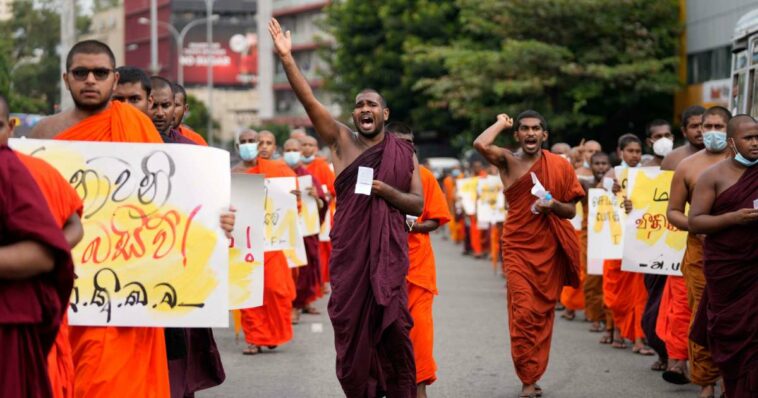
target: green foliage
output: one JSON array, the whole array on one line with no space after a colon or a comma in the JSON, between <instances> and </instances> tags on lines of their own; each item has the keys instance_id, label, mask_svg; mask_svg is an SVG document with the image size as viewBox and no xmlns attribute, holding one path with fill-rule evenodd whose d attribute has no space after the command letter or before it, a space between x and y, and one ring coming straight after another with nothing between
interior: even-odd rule
<instances>
[{"instance_id":1,"label":"green foliage","mask_svg":"<svg viewBox=\"0 0 758 398\"><path fill-rule=\"evenodd\" d=\"M272 132L275 137L276 141L278 147L281 148L284 144L290 137L291 130L289 126L285 124L276 124L271 123L258 126L252 126L251 128L259 132L266 130Z\"/></svg>"},{"instance_id":2,"label":"green foliage","mask_svg":"<svg viewBox=\"0 0 758 398\"><path fill-rule=\"evenodd\" d=\"M678 0L459 0L444 2L417 0L397 0L385 1L347 0L333 3L328 12L327 22L338 44L328 59L331 68L327 86L351 109L352 97L363 86L373 87L384 94L392 110L392 119L409 121L417 129L435 129L446 133L455 145L469 146L475 136L495 120L497 113L507 112L513 116L526 109L534 109L544 114L548 120L552 139L578 143L580 137L598 138L610 144L617 135L630 131L641 132L646 122L655 118L672 116L673 92L677 89Z\"/></svg>"},{"instance_id":3,"label":"green foliage","mask_svg":"<svg viewBox=\"0 0 758 398\"><path fill-rule=\"evenodd\" d=\"M189 112L185 116L183 123L190 127L207 141L208 141L208 133L207 129L209 116L209 111L205 104L192 95L188 93L186 100L189 108ZM220 128L220 124L214 120L213 125L214 131Z\"/></svg>"}]
</instances>

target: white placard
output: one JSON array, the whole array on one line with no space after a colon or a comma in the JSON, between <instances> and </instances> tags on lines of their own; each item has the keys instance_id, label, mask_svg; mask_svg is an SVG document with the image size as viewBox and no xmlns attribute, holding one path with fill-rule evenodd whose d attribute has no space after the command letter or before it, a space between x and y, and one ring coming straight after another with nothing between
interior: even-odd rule
<instances>
[{"instance_id":1,"label":"white placard","mask_svg":"<svg viewBox=\"0 0 758 398\"><path fill-rule=\"evenodd\" d=\"M358 172L355 189L356 194L370 195L373 182L373 178L374 172L373 168L360 166Z\"/></svg>"},{"instance_id":2,"label":"white placard","mask_svg":"<svg viewBox=\"0 0 758 398\"><path fill-rule=\"evenodd\" d=\"M237 209L235 220L235 226L229 252L230 262L229 275L230 309L251 308L261 306L263 302L264 262L264 232L263 228L264 210L264 179L263 175L245 174L232 174L231 204Z\"/></svg>"},{"instance_id":3,"label":"white placard","mask_svg":"<svg viewBox=\"0 0 758 398\"><path fill-rule=\"evenodd\" d=\"M320 223L318 204L317 199L310 195L309 192L313 185L313 177L310 175L305 175L297 178L299 189L301 193L301 210L299 216L300 225L303 236L310 236L319 234L321 228Z\"/></svg>"},{"instance_id":4,"label":"white placard","mask_svg":"<svg viewBox=\"0 0 758 398\"><path fill-rule=\"evenodd\" d=\"M625 214L622 205L616 196L602 189L593 188L588 191L588 212L587 233L588 243L587 250L588 274L602 275L602 264L603 260L621 259L623 254L623 238ZM598 260L600 265L596 267Z\"/></svg>"}]
</instances>

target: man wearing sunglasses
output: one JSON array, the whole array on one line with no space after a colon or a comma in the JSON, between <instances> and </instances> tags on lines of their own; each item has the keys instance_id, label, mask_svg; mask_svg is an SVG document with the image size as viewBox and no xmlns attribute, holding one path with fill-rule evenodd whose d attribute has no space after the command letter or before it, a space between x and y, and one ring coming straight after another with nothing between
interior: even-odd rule
<instances>
[{"instance_id":1,"label":"man wearing sunglasses","mask_svg":"<svg viewBox=\"0 0 758 398\"><path fill-rule=\"evenodd\" d=\"M32 138L117 142L141 142L162 143L161 138L149 118L132 105L110 100L120 76L115 70L115 58L109 47L100 41L87 40L75 44L67 55L66 71L63 75L64 82L74 101L75 107L44 119L37 124L30 134ZM69 330L75 369L75 395L106 397L115 395L148 397L155 396L169 396L168 369L163 328L123 327L95 327L73 326Z\"/></svg>"}]
</instances>

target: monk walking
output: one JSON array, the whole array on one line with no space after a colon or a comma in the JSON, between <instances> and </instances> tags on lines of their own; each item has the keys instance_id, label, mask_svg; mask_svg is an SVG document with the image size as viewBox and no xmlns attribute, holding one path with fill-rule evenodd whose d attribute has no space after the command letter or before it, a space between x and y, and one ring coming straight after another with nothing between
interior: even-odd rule
<instances>
[{"instance_id":1,"label":"monk walking","mask_svg":"<svg viewBox=\"0 0 758 398\"><path fill-rule=\"evenodd\" d=\"M148 75L142 69L128 66L123 66L116 69L116 71L119 75L117 85L113 92L112 97L113 100L130 104L142 112L147 115L149 110L152 106L152 98L150 97L152 89L152 84Z\"/></svg>"},{"instance_id":2,"label":"monk walking","mask_svg":"<svg viewBox=\"0 0 758 398\"><path fill-rule=\"evenodd\" d=\"M248 345L242 354L253 355L260 353L263 347L274 349L292 339L292 304L296 297L296 287L283 250L264 252L264 297L262 306L241 310L241 320L246 341ZM252 174L263 174L265 178L286 177L296 177L295 173L284 162L277 160L271 160L276 150L276 143L274 135L267 131L261 131L255 137L255 147L252 160L253 166L245 172ZM240 136L240 141L247 141L252 135L245 134Z\"/></svg>"},{"instance_id":3,"label":"monk walking","mask_svg":"<svg viewBox=\"0 0 758 398\"><path fill-rule=\"evenodd\" d=\"M408 272L407 281L409 310L414 324L410 334L413 345L416 367L416 380L419 398L427 398L426 386L435 382L437 368L433 355L434 334L432 312L434 296L438 294L436 283L436 271L434 254L429 234L447 223L451 218L444 195L433 173L422 165L419 170L424 192L424 210L419 218L407 217L406 222L409 232L408 238L410 267ZM392 123L387 126L387 131L413 144L413 132L409 127L398 123Z\"/></svg>"},{"instance_id":4,"label":"monk walking","mask_svg":"<svg viewBox=\"0 0 758 398\"><path fill-rule=\"evenodd\" d=\"M173 87L175 106L173 126L172 127L181 135L191 140L198 145L204 146L208 146L206 140L199 134L183 123L184 117L189 110L189 105L187 102L187 94L185 88L181 85L177 83L173 83Z\"/></svg>"},{"instance_id":5,"label":"monk walking","mask_svg":"<svg viewBox=\"0 0 758 398\"><path fill-rule=\"evenodd\" d=\"M409 144L385 132L384 126L390 112L382 96L374 90L364 90L357 94L352 115L357 133L335 120L324 106L315 98L309 84L299 71L291 52L292 44L290 33L284 33L275 18L268 24L276 51L295 93L307 112L319 136L332 150L336 178L337 208L331 235L333 250L329 268L332 290L328 310L334 328L337 359L337 376L347 397L373 397L385 394L389 397L415 397L417 392L413 350L409 336L412 321L408 309L406 279L409 264L407 234L405 230L405 214L419 216L423 210L423 192L416 159Z\"/></svg>"},{"instance_id":6,"label":"monk walking","mask_svg":"<svg viewBox=\"0 0 758 398\"><path fill-rule=\"evenodd\" d=\"M576 202L585 195L570 162L541 148L548 137L547 126L543 117L535 111L525 111L517 117L515 127L512 118L504 114L498 115L496 122L482 133L474 142L474 148L499 169L509 207L509 212L503 234L503 258L506 275L511 351L517 373L523 384L520 397L534 398L543 394L537 383L547 367L554 317L554 309L563 285L578 287L580 267L578 239L569 220L575 216ZM520 147L515 153L494 144L499 133L512 128ZM531 193L534 176L553 197L539 200Z\"/></svg>"},{"instance_id":7,"label":"monk walking","mask_svg":"<svg viewBox=\"0 0 758 398\"><path fill-rule=\"evenodd\" d=\"M70 249L74 247L82 240L84 231L81 223L82 201L76 192L54 167L41 159L16 152L17 156L28 170L41 190L55 222L62 230ZM54 343L48 355L47 367L53 396L57 398L66 398L73 397L74 371L67 317L64 310L64 315ZM9 136L13 135L13 124L9 119L9 113L7 101L0 95L0 143L6 143Z\"/></svg>"},{"instance_id":8,"label":"monk walking","mask_svg":"<svg viewBox=\"0 0 758 398\"><path fill-rule=\"evenodd\" d=\"M682 160L677 167L671 184L670 197L667 214L669 222L681 230L688 231L689 225L685 210L687 204L691 204L694 191L699 177L711 166L733 155L728 147L726 131L732 113L722 107L712 107L703 114L703 137L704 149ZM687 245L681 268L683 277L669 277L669 283L681 283L684 288L683 304L689 314L696 313L705 287L705 277L703 271L703 236L688 234ZM712 361L707 349L689 339L690 317L687 317L687 323L677 328L676 339L684 342L684 359L690 359L690 380L701 387L701 397L713 396L715 392L715 385L720 377L718 369ZM686 381L686 363L675 363L663 377L674 383Z\"/></svg>"},{"instance_id":9,"label":"monk walking","mask_svg":"<svg viewBox=\"0 0 758 398\"><path fill-rule=\"evenodd\" d=\"M296 297L293 303L293 324L298 324L301 313L317 315L321 313L311 304L318 299L322 286L319 250L319 238L317 234L302 237L306 248L307 265L292 269L295 275ZM300 140L291 137L283 144L283 157L285 162L295 173L298 177L307 176L311 178L311 186L306 190L298 186L298 195L308 195L315 199L317 204L319 225L323 222L328 210L326 196L322 190L320 181L316 178L302 166L302 156Z\"/></svg>"},{"instance_id":10,"label":"monk walking","mask_svg":"<svg viewBox=\"0 0 758 398\"><path fill-rule=\"evenodd\" d=\"M149 117L133 106L110 100L118 79L115 69L115 57L108 46L95 40L86 40L74 45L67 56L66 69L63 79L74 100L74 108L44 119L35 126L30 134L31 138L48 138L85 141L134 142L163 142ZM71 326L70 332L76 376L75 383L75 395L80 398L121 396L164 397L169 396L168 370L163 328L129 327L95 327Z\"/></svg>"},{"instance_id":11,"label":"monk walking","mask_svg":"<svg viewBox=\"0 0 758 398\"><path fill-rule=\"evenodd\" d=\"M692 336L700 345L708 345L713 362L719 367L725 386L725 395L729 398L747 398L756 396L756 381L758 377L758 283L758 236L755 232L758 225L758 142L758 124L749 115L739 115L731 119L728 126L728 142L735 155L719 162L705 171L697 181L692 198L688 222L690 234L707 234L703 250L704 260L705 290L693 327Z\"/></svg>"}]
</instances>

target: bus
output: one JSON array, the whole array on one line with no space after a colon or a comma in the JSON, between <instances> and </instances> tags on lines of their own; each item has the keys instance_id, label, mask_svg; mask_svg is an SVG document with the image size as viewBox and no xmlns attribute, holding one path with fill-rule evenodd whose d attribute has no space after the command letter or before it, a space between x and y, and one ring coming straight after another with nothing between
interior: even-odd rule
<instances>
[{"instance_id":1,"label":"bus","mask_svg":"<svg viewBox=\"0 0 758 398\"><path fill-rule=\"evenodd\" d=\"M758 94L758 79L756 75L758 70L758 10L753 10L739 19L736 25L732 42L732 62L730 102L730 109L733 114L749 114L754 117L758 117Z\"/></svg>"}]
</instances>

